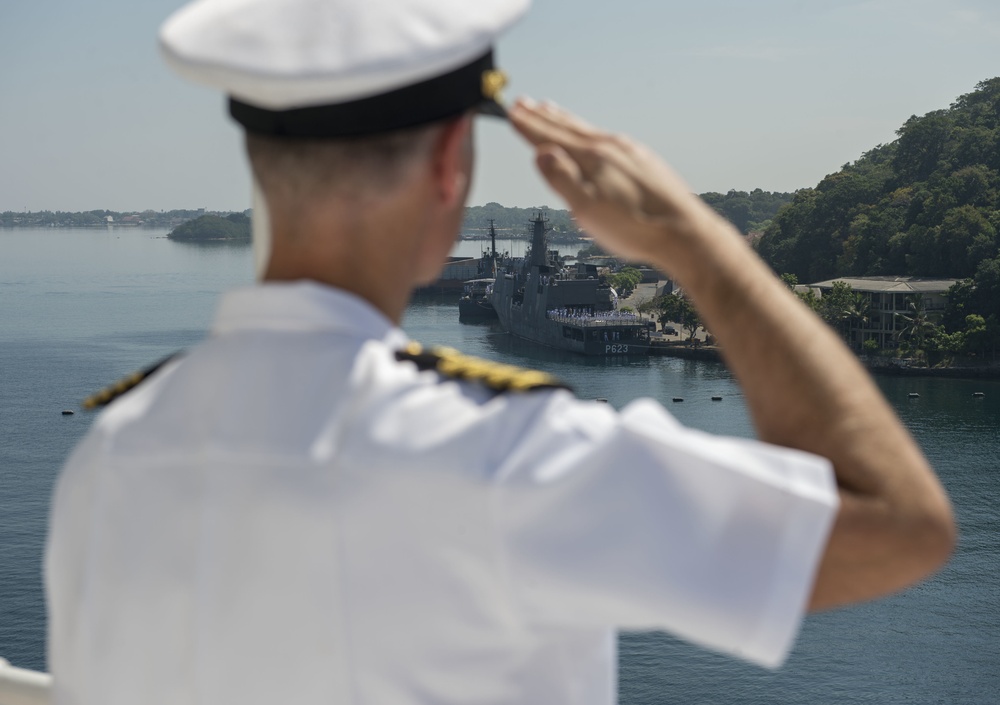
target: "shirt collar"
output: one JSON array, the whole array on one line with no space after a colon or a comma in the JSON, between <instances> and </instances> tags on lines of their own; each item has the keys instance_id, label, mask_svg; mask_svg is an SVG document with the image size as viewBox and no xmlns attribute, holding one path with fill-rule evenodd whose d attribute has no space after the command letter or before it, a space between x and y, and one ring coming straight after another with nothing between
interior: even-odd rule
<instances>
[{"instance_id":1,"label":"shirt collar","mask_svg":"<svg viewBox=\"0 0 1000 705\"><path fill-rule=\"evenodd\" d=\"M403 347L409 338L382 313L365 300L349 292L310 281L291 282L264 282L252 287L241 288L225 293L220 302L211 331L217 335L249 330L300 332L328 330L338 330L369 339L380 339L393 347Z\"/></svg>"}]
</instances>

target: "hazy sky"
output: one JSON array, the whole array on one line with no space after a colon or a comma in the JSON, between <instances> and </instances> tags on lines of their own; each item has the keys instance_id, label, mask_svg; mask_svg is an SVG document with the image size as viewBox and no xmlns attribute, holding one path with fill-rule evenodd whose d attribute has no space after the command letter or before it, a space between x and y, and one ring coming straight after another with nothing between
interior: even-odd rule
<instances>
[{"instance_id":1,"label":"hazy sky","mask_svg":"<svg viewBox=\"0 0 1000 705\"><path fill-rule=\"evenodd\" d=\"M498 58L513 80L506 94L551 98L597 123L643 140L675 165L696 192L762 189L788 191L810 186L877 144L888 142L907 117L944 107L985 79L1000 75L1000 3L995 0L873 0L862 2L787 0L687 0L537 0L530 14L498 44ZM158 56L155 39L158 26L181 0L0 0L0 210L129 210L187 208L240 210L249 206L249 187L237 129L227 118L222 96L171 75ZM526 207L560 203L533 173L529 154L504 124L482 119L478 128L479 161L471 205L492 201Z\"/></svg>"}]
</instances>

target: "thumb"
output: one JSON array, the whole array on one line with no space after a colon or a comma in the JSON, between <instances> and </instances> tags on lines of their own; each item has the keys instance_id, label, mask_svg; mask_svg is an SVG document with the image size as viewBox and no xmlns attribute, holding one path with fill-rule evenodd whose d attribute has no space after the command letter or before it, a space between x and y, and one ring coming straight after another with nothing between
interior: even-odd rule
<instances>
[{"instance_id":1,"label":"thumb","mask_svg":"<svg viewBox=\"0 0 1000 705\"><path fill-rule=\"evenodd\" d=\"M564 149L557 145L549 144L543 144L538 147L536 154L536 165L549 184L566 200L571 209L575 209L584 204L587 198L588 194L584 184L581 170L579 166Z\"/></svg>"}]
</instances>

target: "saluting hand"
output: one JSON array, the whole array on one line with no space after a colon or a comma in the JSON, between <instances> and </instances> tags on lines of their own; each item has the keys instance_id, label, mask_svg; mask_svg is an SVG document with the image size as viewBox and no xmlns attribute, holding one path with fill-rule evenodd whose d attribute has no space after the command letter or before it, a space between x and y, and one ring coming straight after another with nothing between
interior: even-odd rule
<instances>
[{"instance_id":1,"label":"saluting hand","mask_svg":"<svg viewBox=\"0 0 1000 705\"><path fill-rule=\"evenodd\" d=\"M510 120L518 132L535 147L537 166L550 185L564 198L583 227L609 252L634 260L657 261L664 257L664 250L686 239L718 228L721 221L687 186L675 172L648 149L626 137L600 130L551 103L538 104L529 99L519 99L509 111Z\"/></svg>"}]
</instances>

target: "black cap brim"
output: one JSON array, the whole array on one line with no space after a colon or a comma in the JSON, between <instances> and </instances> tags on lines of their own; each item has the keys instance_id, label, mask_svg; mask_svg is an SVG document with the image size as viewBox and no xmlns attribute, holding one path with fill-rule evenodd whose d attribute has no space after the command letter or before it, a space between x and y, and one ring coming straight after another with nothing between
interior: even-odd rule
<instances>
[{"instance_id":1,"label":"black cap brim","mask_svg":"<svg viewBox=\"0 0 1000 705\"><path fill-rule=\"evenodd\" d=\"M284 110L272 110L252 105L230 97L230 115L250 133L291 138L310 139L357 137L413 127L458 115L469 110L496 117L507 118L506 109L492 96L484 95L484 76L494 71L493 52L489 51L472 62L442 75L388 92L352 101Z\"/></svg>"}]
</instances>

